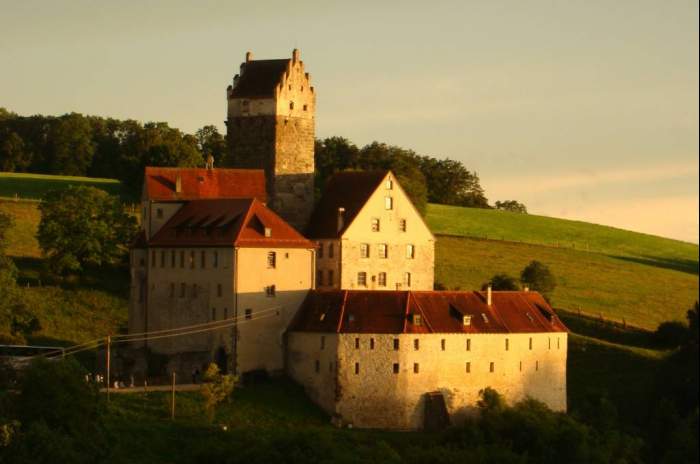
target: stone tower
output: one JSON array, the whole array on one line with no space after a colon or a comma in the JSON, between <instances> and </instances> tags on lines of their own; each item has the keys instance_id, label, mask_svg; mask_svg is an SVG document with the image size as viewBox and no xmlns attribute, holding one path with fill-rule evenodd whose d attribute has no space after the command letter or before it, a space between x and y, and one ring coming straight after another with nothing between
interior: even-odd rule
<instances>
[{"instance_id":1,"label":"stone tower","mask_svg":"<svg viewBox=\"0 0 700 464\"><path fill-rule=\"evenodd\" d=\"M299 51L294 49L291 59L253 60L251 52L247 52L245 62L240 65L240 74L236 75L227 90L228 111L227 132L230 160L229 164L237 168L261 168L265 170L269 205L281 216L300 231L305 228L313 207L314 181L315 101L314 87L310 86L310 76L304 70Z\"/></svg>"}]
</instances>

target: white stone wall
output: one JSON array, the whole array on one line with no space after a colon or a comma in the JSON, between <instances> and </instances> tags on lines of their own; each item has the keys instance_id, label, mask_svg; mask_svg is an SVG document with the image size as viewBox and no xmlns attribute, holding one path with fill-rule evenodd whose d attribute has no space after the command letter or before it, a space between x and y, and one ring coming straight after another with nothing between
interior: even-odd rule
<instances>
[{"instance_id":1,"label":"white stone wall","mask_svg":"<svg viewBox=\"0 0 700 464\"><path fill-rule=\"evenodd\" d=\"M331 415L335 413L336 403L338 334L303 333L291 332L287 334L286 347L286 363L287 373L291 378L304 387L309 398Z\"/></svg>"},{"instance_id":2,"label":"white stone wall","mask_svg":"<svg viewBox=\"0 0 700 464\"><path fill-rule=\"evenodd\" d=\"M359 427L410 429L421 428L423 424L424 393L442 391L453 423L458 423L475 410L480 390L489 387L496 389L508 402L513 403L528 396L540 400L556 411L566 411L566 377L567 333L537 333L533 334L398 334L342 334L338 336L336 403L331 409L322 401L316 400L329 412L337 412L345 421ZM309 361L323 355L316 342L320 335L295 333L293 337L309 339L305 341L295 341L294 348L297 352L287 368L295 380L306 386L311 394L324 391L318 383L322 380L306 369ZM394 350L394 339L399 339L399 350ZM399 373L392 372L394 363L399 364ZM292 365L294 360L303 361L303 366ZM419 349L415 349L413 340L419 340ZM374 339L374 349L370 349L370 339ZM470 372L467 372L466 362L470 362ZM418 373L414 372L414 364L418 364ZM354 373L356 362L360 372ZM532 350L528 345L532 337ZM491 362L495 371L490 372ZM471 340L467 351L467 339Z\"/></svg>"}]
</instances>

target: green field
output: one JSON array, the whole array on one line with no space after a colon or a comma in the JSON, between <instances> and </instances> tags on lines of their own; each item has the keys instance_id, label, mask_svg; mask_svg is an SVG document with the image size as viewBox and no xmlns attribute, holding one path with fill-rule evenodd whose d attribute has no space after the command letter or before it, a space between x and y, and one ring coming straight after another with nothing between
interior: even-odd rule
<instances>
[{"instance_id":1,"label":"green field","mask_svg":"<svg viewBox=\"0 0 700 464\"><path fill-rule=\"evenodd\" d=\"M0 198L15 198L33 200L41 199L43 195L49 191L64 189L70 186L77 186L82 185L95 187L106 191L111 194L118 195L122 194L122 185L118 180L97 178L47 175L38 174L16 173L0 172Z\"/></svg>"},{"instance_id":2,"label":"green field","mask_svg":"<svg viewBox=\"0 0 700 464\"><path fill-rule=\"evenodd\" d=\"M513 213L504 211L457 207L431 204L428 208L427 221L434 234L441 234L543 245L622 257L647 264L684 270L698 274L698 245L650 235L595 224L535 215Z\"/></svg>"}]
</instances>

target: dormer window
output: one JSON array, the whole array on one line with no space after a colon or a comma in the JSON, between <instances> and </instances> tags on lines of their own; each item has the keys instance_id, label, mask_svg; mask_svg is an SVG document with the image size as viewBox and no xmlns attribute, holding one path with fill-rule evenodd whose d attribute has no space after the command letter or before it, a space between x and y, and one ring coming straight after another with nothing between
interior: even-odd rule
<instances>
[{"instance_id":1,"label":"dormer window","mask_svg":"<svg viewBox=\"0 0 700 464\"><path fill-rule=\"evenodd\" d=\"M463 326L471 326L471 315L463 315L462 320Z\"/></svg>"},{"instance_id":2,"label":"dormer window","mask_svg":"<svg viewBox=\"0 0 700 464\"><path fill-rule=\"evenodd\" d=\"M421 326L422 324L422 318L420 314L413 314L412 318L413 324L417 326Z\"/></svg>"},{"instance_id":3,"label":"dormer window","mask_svg":"<svg viewBox=\"0 0 700 464\"><path fill-rule=\"evenodd\" d=\"M271 237L271 228L267 227L265 227L264 230L264 236L267 238Z\"/></svg>"}]
</instances>

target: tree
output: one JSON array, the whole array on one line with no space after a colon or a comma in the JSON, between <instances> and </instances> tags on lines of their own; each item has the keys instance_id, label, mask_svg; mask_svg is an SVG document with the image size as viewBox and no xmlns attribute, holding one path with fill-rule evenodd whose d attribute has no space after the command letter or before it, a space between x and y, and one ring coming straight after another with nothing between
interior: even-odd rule
<instances>
[{"instance_id":1,"label":"tree","mask_svg":"<svg viewBox=\"0 0 700 464\"><path fill-rule=\"evenodd\" d=\"M136 230L136 221L124 209L118 198L98 189L91 187L79 186L60 191L49 192L40 204L41 218L37 237L44 256L48 258L50 269L59 274L69 271L80 271L85 265L95 265L114 264L120 261L126 253L128 245Z\"/></svg>"},{"instance_id":2,"label":"tree","mask_svg":"<svg viewBox=\"0 0 700 464\"><path fill-rule=\"evenodd\" d=\"M233 391L238 380L237 376L229 375L225 375L221 374L219 368L215 363L210 363L204 374L203 379L205 383L200 390L205 402L205 409L212 420L216 405L225 400L229 399Z\"/></svg>"},{"instance_id":3,"label":"tree","mask_svg":"<svg viewBox=\"0 0 700 464\"><path fill-rule=\"evenodd\" d=\"M517 279L507 274L501 273L493 276L487 285L490 284L493 290L498 291L516 291L520 289Z\"/></svg>"},{"instance_id":4,"label":"tree","mask_svg":"<svg viewBox=\"0 0 700 464\"><path fill-rule=\"evenodd\" d=\"M92 130L89 120L78 113L71 113L54 120L50 128L48 136L49 151L51 159L51 173L79 176L87 175L95 150L95 146L92 140Z\"/></svg>"},{"instance_id":5,"label":"tree","mask_svg":"<svg viewBox=\"0 0 700 464\"><path fill-rule=\"evenodd\" d=\"M212 155L217 163L222 163L226 154L226 143L225 139L214 125L208 125L199 129L195 134L195 138L197 142L197 147L204 157Z\"/></svg>"},{"instance_id":6,"label":"tree","mask_svg":"<svg viewBox=\"0 0 700 464\"><path fill-rule=\"evenodd\" d=\"M10 130L0 130L0 170L9 172L20 171L28 166L30 161L25 152L24 142L18 134Z\"/></svg>"},{"instance_id":7,"label":"tree","mask_svg":"<svg viewBox=\"0 0 700 464\"><path fill-rule=\"evenodd\" d=\"M524 214L527 214L527 209L525 205L517 201L513 200L506 200L504 201L496 201L495 205L496 209L506 211Z\"/></svg>"},{"instance_id":8,"label":"tree","mask_svg":"<svg viewBox=\"0 0 700 464\"><path fill-rule=\"evenodd\" d=\"M533 260L524 268L521 274L521 282L529 286L530 289L537 291L547 296L556 288L556 281L548 266L538 261Z\"/></svg>"}]
</instances>

